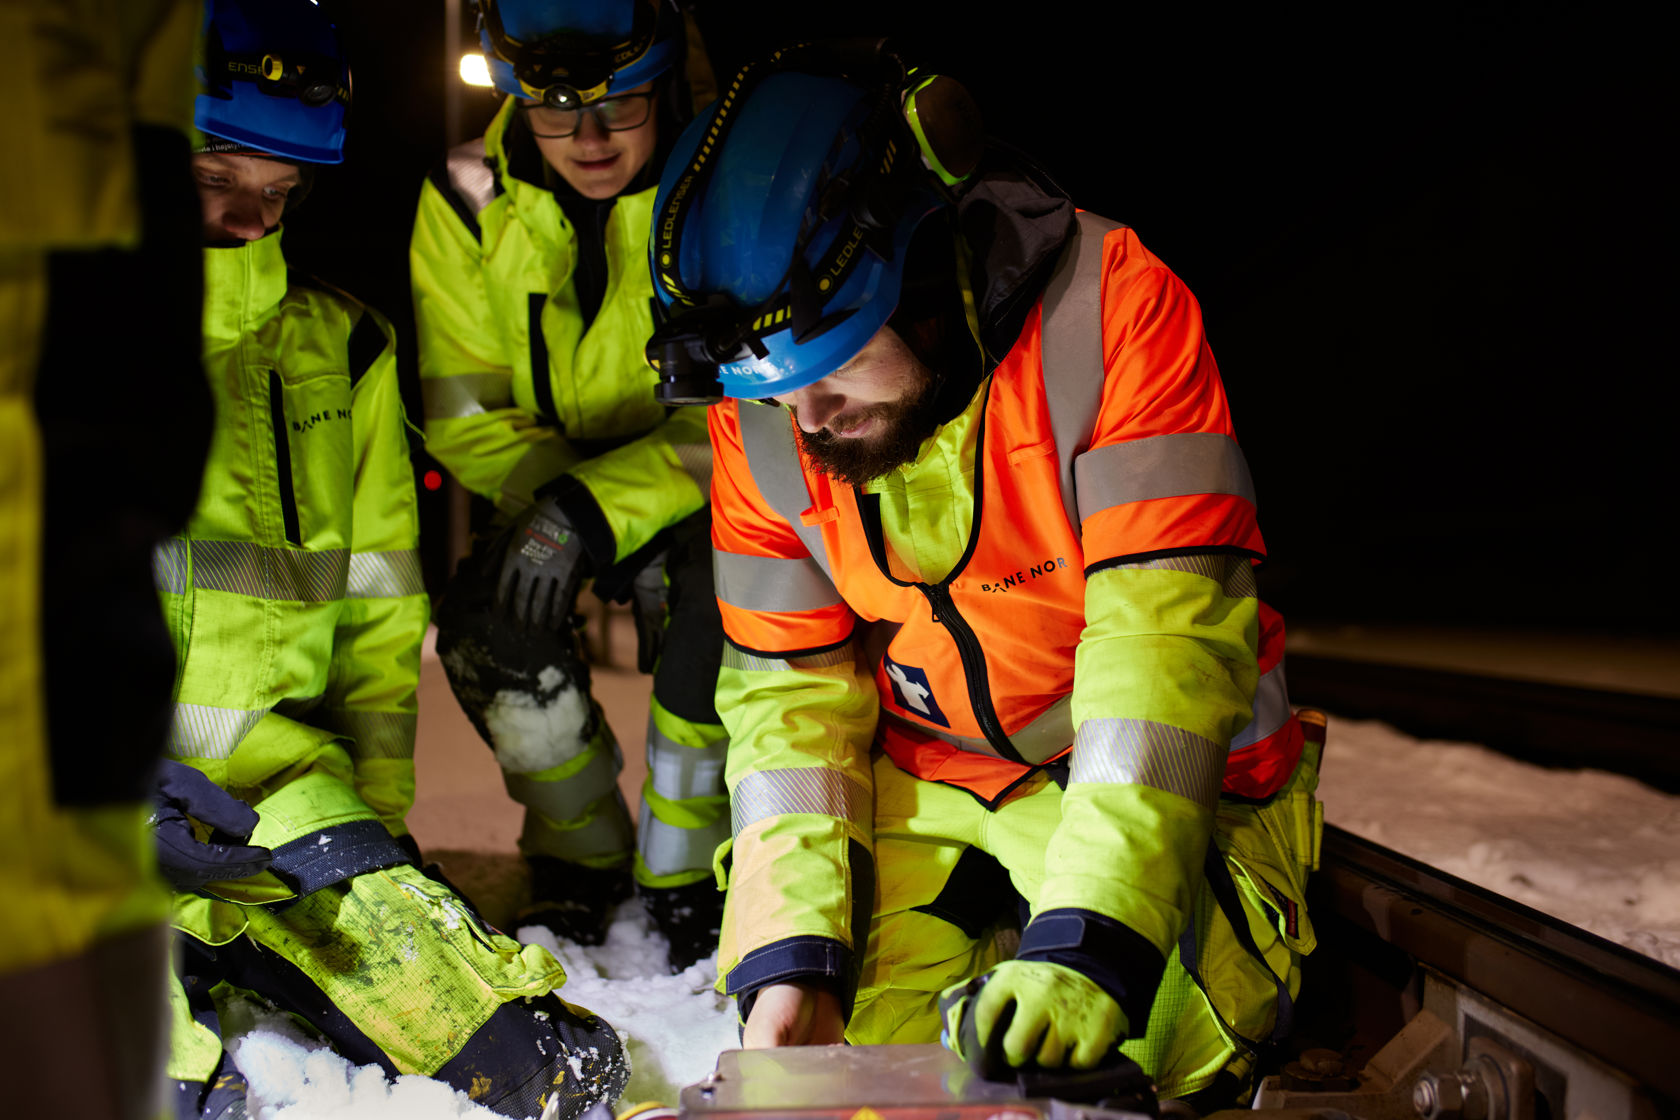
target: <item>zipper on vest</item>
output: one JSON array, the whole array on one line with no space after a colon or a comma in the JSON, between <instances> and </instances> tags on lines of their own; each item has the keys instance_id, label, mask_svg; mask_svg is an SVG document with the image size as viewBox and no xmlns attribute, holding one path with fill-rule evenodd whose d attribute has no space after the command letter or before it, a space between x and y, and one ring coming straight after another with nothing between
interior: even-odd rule
<instances>
[{"instance_id":1,"label":"zipper on vest","mask_svg":"<svg viewBox=\"0 0 1680 1120\"><path fill-rule=\"evenodd\" d=\"M269 370L269 381L271 424L275 447L277 484L286 540L293 545L302 545L298 509L294 487L283 393L283 384L277 371Z\"/></svg>"},{"instance_id":2,"label":"zipper on vest","mask_svg":"<svg viewBox=\"0 0 1680 1120\"><path fill-rule=\"evenodd\" d=\"M982 648L978 638L956 607L947 584L931 585L917 582L916 587L928 601L932 612L932 620L943 625L951 635L958 650L968 689L970 702L984 736L1001 757L1021 765L1028 765L1013 745L1003 727L990 697L988 672Z\"/></svg>"}]
</instances>

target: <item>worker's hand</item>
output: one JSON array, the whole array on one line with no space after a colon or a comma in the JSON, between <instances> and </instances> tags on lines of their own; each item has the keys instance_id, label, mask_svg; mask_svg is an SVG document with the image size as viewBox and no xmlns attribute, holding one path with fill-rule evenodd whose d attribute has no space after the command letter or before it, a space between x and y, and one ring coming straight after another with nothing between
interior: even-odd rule
<instances>
[{"instance_id":1,"label":"worker's hand","mask_svg":"<svg viewBox=\"0 0 1680 1120\"><path fill-rule=\"evenodd\" d=\"M156 809L152 818L156 836L159 869L164 878L181 891L197 891L210 882L243 879L265 870L273 860L269 848L245 845L260 817L250 806L223 790L198 769L170 760L162 761L155 782ZM194 819L210 829L208 840L200 841L192 826Z\"/></svg>"},{"instance_id":2,"label":"worker's hand","mask_svg":"<svg viewBox=\"0 0 1680 1120\"><path fill-rule=\"evenodd\" d=\"M1114 1051L1127 1032L1126 1018L1115 1000L1092 980L1070 967L1046 962L1006 961L982 976L945 990L939 1002L945 1025L943 1041L979 1071L984 1063L983 1054L965 1052L971 1045L986 1053L999 1054L1010 1069L1023 1067L1092 1069Z\"/></svg>"},{"instance_id":3,"label":"worker's hand","mask_svg":"<svg viewBox=\"0 0 1680 1120\"><path fill-rule=\"evenodd\" d=\"M797 981L770 985L758 992L742 1035L742 1048L749 1049L802 1045L833 1045L843 1042L844 1024L838 997L827 986Z\"/></svg>"},{"instance_id":4,"label":"worker's hand","mask_svg":"<svg viewBox=\"0 0 1680 1120\"><path fill-rule=\"evenodd\" d=\"M637 633L637 668L640 673L652 673L662 650L668 611L667 590L664 568L666 557L662 553L636 575L631 586L631 605Z\"/></svg>"},{"instance_id":5,"label":"worker's hand","mask_svg":"<svg viewBox=\"0 0 1680 1120\"><path fill-rule=\"evenodd\" d=\"M523 627L557 629L567 626L581 581L588 575L588 559L581 539L553 499L541 497L519 514L508 531L496 595L496 607Z\"/></svg>"}]
</instances>

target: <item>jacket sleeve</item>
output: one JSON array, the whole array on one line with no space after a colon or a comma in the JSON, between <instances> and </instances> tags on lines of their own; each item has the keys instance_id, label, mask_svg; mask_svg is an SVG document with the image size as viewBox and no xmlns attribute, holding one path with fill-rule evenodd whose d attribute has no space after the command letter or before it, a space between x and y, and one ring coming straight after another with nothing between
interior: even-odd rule
<instances>
[{"instance_id":1,"label":"jacket sleeve","mask_svg":"<svg viewBox=\"0 0 1680 1120\"><path fill-rule=\"evenodd\" d=\"M714 542L718 600L727 639L717 698L718 711L731 736L726 776L733 812L732 866L718 962L722 988L744 998L765 984L796 977L825 977L842 993L851 991L854 957L866 932L873 891L870 748L879 708L873 678L858 666L853 645L855 618L792 528L768 506L755 484L741 443L738 409L763 407L726 402L709 410L718 470L713 474Z\"/></svg>"},{"instance_id":2,"label":"jacket sleeve","mask_svg":"<svg viewBox=\"0 0 1680 1120\"><path fill-rule=\"evenodd\" d=\"M1165 963L1190 916L1231 742L1250 720L1257 679L1258 607L1250 562L1262 553L1247 469L1236 443L1219 374L1203 334L1200 309L1186 287L1138 244L1129 230L1118 230L1105 241L1103 296L1105 388L1090 448L1075 461L1087 575L1086 627L1076 651L1073 708L1076 731L1061 822L1047 850L1047 877L1038 910L1023 937L1021 956L1080 966L1117 996L1134 1028L1141 1030Z\"/></svg>"},{"instance_id":3,"label":"jacket sleeve","mask_svg":"<svg viewBox=\"0 0 1680 1120\"><path fill-rule=\"evenodd\" d=\"M395 836L407 834L404 818L414 796L413 760L421 647L430 612L418 554L419 524L405 417L400 395L394 334L382 316L364 309L349 335L354 463L353 526L346 595L335 629L333 655L317 722L349 739L357 792Z\"/></svg>"},{"instance_id":4,"label":"jacket sleeve","mask_svg":"<svg viewBox=\"0 0 1680 1120\"><path fill-rule=\"evenodd\" d=\"M495 325L486 288L477 220L463 200L436 174L423 184L410 246L410 262L428 450L468 489L494 502L504 513L514 513L530 504L534 491L577 463L581 457L555 428L515 405L512 392L513 365Z\"/></svg>"},{"instance_id":5,"label":"jacket sleeve","mask_svg":"<svg viewBox=\"0 0 1680 1120\"><path fill-rule=\"evenodd\" d=\"M592 557L600 568L624 559L646 545L659 530L678 522L705 507L712 462L704 408L678 407L651 432L623 446L579 462L565 473L579 485L565 486L563 506L581 532Z\"/></svg>"}]
</instances>

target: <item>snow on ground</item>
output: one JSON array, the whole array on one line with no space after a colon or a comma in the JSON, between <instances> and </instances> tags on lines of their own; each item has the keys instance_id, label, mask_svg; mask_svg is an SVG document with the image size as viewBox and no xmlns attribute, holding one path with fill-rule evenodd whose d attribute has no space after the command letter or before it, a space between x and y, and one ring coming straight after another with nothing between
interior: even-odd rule
<instances>
[{"instance_id":1,"label":"snow on ground","mask_svg":"<svg viewBox=\"0 0 1680 1120\"><path fill-rule=\"evenodd\" d=\"M1320 789L1329 822L1669 964L1680 967L1680 800L1625 777L1602 772L1547 770L1468 744L1414 740L1381 723L1332 718ZM679 1090L712 1070L717 1054L738 1044L733 1006L714 992L715 958L672 978L664 971L664 940L649 930L639 901L620 906L605 945L588 948L557 940L543 927L519 929L519 940L541 944L560 957L569 977L562 996L607 1018L626 1041L633 1067L624 1103L655 1100L675 1105ZM378 1067L351 1067L284 1017L248 1005L230 1016L233 1058L252 1083L251 1115L256 1120L491 1120L493 1114L431 1079L404 1076L389 1084Z\"/></svg>"},{"instance_id":2,"label":"snow on ground","mask_svg":"<svg viewBox=\"0 0 1680 1120\"><path fill-rule=\"evenodd\" d=\"M1383 723L1332 718L1319 792L1328 822L1672 966L1680 968L1680 800L1627 777L1594 770L1554 770L1532 766L1476 745L1410 739Z\"/></svg>"}]
</instances>

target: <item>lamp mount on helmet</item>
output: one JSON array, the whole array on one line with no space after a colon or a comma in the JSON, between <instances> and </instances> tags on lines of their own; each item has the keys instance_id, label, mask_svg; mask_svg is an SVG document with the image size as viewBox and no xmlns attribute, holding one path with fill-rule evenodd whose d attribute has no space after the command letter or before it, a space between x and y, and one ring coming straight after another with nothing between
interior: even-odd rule
<instances>
[{"instance_id":1,"label":"lamp mount on helmet","mask_svg":"<svg viewBox=\"0 0 1680 1120\"><path fill-rule=\"evenodd\" d=\"M568 5L579 11L568 14L566 4L523 4L515 0L477 0L478 31L498 89L558 109L575 109L606 97L614 89L635 86L667 70L676 56L670 26L660 18L663 0L629 0L617 6L627 18L615 26L585 28L586 16L599 20L612 4Z\"/></svg>"}]
</instances>

